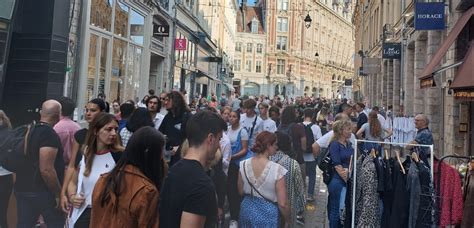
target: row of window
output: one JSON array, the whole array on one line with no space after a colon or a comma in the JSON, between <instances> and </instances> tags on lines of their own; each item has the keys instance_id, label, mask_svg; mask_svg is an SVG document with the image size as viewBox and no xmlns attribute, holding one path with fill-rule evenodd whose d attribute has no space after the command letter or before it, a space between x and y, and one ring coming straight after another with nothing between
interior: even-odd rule
<instances>
[{"instance_id":1,"label":"row of window","mask_svg":"<svg viewBox=\"0 0 474 228\"><path fill-rule=\"evenodd\" d=\"M242 50L242 43L238 42L237 42L235 46L235 50L238 52L241 52ZM253 50L253 44L251 43L247 43L246 46L246 51L248 52L252 52ZM258 44L257 43L256 48L257 53L262 53L263 51L263 44Z\"/></svg>"},{"instance_id":2,"label":"row of window","mask_svg":"<svg viewBox=\"0 0 474 228\"><path fill-rule=\"evenodd\" d=\"M277 62L277 74L284 74L286 73L285 69L286 61L283 59L278 59ZM237 59L235 60L234 61L234 71L237 72L241 71L241 60ZM246 60L245 67L245 72L252 72L252 60ZM262 61L258 60L255 65L255 72L257 73L261 73L262 71Z\"/></svg>"}]
</instances>

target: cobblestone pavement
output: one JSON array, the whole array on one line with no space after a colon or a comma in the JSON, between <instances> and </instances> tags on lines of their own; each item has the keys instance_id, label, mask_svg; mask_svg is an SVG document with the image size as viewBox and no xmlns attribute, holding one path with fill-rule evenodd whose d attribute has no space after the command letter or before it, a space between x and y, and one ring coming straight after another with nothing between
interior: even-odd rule
<instances>
[{"instance_id":1,"label":"cobblestone pavement","mask_svg":"<svg viewBox=\"0 0 474 228\"><path fill-rule=\"evenodd\" d=\"M327 195L328 197L327 186L322 182L322 177L320 174L321 172L318 168L317 172L315 192L315 199L312 203L307 203L305 213L305 225L298 227L313 228L321 228L330 227L327 219L327 208L326 210L327 202Z\"/></svg>"}]
</instances>

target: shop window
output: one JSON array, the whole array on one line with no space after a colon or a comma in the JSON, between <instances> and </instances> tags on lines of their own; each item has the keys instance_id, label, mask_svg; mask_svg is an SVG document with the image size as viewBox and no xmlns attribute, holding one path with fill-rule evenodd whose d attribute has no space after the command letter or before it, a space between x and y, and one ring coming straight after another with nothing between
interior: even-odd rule
<instances>
[{"instance_id":1,"label":"shop window","mask_svg":"<svg viewBox=\"0 0 474 228\"><path fill-rule=\"evenodd\" d=\"M128 45L127 64L127 73L126 77L124 81L124 88L123 93L121 90L121 95L125 100L134 99L137 97L137 91L139 90L140 74L140 66L142 55L142 50L140 47L133 45Z\"/></svg>"},{"instance_id":2,"label":"shop window","mask_svg":"<svg viewBox=\"0 0 474 228\"><path fill-rule=\"evenodd\" d=\"M124 88L124 83L126 79L126 64L127 42L119 39L115 38L113 43L112 58L111 82L110 91L110 96L109 96L111 100L116 99L123 103L125 100L121 95Z\"/></svg>"},{"instance_id":3,"label":"shop window","mask_svg":"<svg viewBox=\"0 0 474 228\"><path fill-rule=\"evenodd\" d=\"M115 6L115 10L114 29L114 33L115 35L123 37L128 38L128 31L129 11L129 7L124 4L118 2Z\"/></svg>"},{"instance_id":4,"label":"shop window","mask_svg":"<svg viewBox=\"0 0 474 228\"><path fill-rule=\"evenodd\" d=\"M133 10L131 10L130 13L130 32L131 38L134 42L138 44L143 45L144 27L144 16L140 15L140 14Z\"/></svg>"},{"instance_id":5,"label":"shop window","mask_svg":"<svg viewBox=\"0 0 474 228\"><path fill-rule=\"evenodd\" d=\"M94 91L96 79L97 67L97 63L98 41L99 39L97 35L91 34L90 38L89 51L88 72L87 76L86 97L86 101L87 101L91 100L94 96Z\"/></svg>"},{"instance_id":6,"label":"shop window","mask_svg":"<svg viewBox=\"0 0 474 228\"><path fill-rule=\"evenodd\" d=\"M93 26L103 29L107 31L111 31L112 10L113 0L92 0L91 5L90 24Z\"/></svg>"}]
</instances>

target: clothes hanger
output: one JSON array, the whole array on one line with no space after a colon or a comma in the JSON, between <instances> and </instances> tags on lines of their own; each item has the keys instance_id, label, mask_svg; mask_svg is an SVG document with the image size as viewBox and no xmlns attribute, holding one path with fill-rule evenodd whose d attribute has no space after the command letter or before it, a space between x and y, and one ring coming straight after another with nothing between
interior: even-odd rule
<instances>
[{"instance_id":1,"label":"clothes hanger","mask_svg":"<svg viewBox=\"0 0 474 228\"><path fill-rule=\"evenodd\" d=\"M405 170L402 163L400 159L400 154L398 150L395 151L395 152L397 160L400 166L401 170L403 174L406 174Z\"/></svg>"},{"instance_id":2,"label":"clothes hanger","mask_svg":"<svg viewBox=\"0 0 474 228\"><path fill-rule=\"evenodd\" d=\"M418 163L419 162L419 158L417 152L412 152L411 156L412 160L413 160Z\"/></svg>"},{"instance_id":3,"label":"clothes hanger","mask_svg":"<svg viewBox=\"0 0 474 228\"><path fill-rule=\"evenodd\" d=\"M370 155L372 156L370 157L376 158L376 152L374 148L372 148L371 151Z\"/></svg>"},{"instance_id":4,"label":"clothes hanger","mask_svg":"<svg viewBox=\"0 0 474 228\"><path fill-rule=\"evenodd\" d=\"M387 149L383 150L385 151L384 154L385 160L389 160L388 150Z\"/></svg>"}]
</instances>

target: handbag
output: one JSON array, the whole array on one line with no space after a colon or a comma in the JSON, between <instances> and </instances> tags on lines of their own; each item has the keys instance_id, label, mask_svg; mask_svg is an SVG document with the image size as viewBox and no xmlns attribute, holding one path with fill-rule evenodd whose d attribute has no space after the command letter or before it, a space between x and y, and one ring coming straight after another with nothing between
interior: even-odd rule
<instances>
[{"instance_id":1,"label":"handbag","mask_svg":"<svg viewBox=\"0 0 474 228\"><path fill-rule=\"evenodd\" d=\"M233 155L234 155L239 152L242 148L241 138L241 134L242 130L246 130L247 129L243 128L239 131L237 138L237 139L233 146L231 146L232 154ZM249 158L253 157L253 152L248 148L247 147L247 152L244 156L237 159L233 159L232 162L236 164L238 166L240 162ZM250 140L250 137L249 138Z\"/></svg>"}]
</instances>

